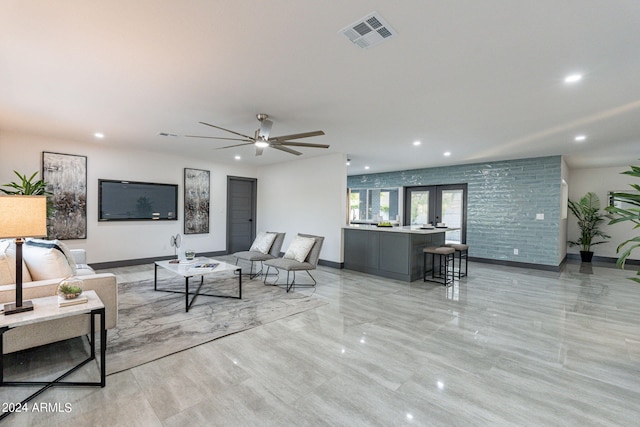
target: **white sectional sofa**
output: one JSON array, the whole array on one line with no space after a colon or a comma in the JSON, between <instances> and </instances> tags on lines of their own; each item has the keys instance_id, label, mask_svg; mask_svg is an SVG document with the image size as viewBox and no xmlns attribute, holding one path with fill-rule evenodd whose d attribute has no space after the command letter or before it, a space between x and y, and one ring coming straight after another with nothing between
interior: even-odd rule
<instances>
[{"instance_id":1,"label":"white sectional sofa","mask_svg":"<svg viewBox=\"0 0 640 427\"><path fill-rule=\"evenodd\" d=\"M96 274L86 263L86 254L84 250L70 250L61 242L30 239L23 246L23 300L56 295L58 285L64 279L72 276L82 279L82 290L95 290L105 306L106 322L106 329L115 327L117 320L118 295L116 277L112 274ZM54 320L21 327L7 331L3 336L3 353L6 354L25 349L88 334L90 330L90 316L81 315L68 318ZM0 240L0 308L6 303L15 302L15 246L12 240ZM97 321L96 330L101 328Z\"/></svg>"}]
</instances>

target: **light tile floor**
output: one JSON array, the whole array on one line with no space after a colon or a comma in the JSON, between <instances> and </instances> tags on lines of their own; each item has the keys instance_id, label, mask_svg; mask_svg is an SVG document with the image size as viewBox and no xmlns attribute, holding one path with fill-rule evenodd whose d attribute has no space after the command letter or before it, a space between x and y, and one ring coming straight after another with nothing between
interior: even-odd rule
<instances>
[{"instance_id":1,"label":"light tile floor","mask_svg":"<svg viewBox=\"0 0 640 427\"><path fill-rule=\"evenodd\" d=\"M107 377L107 388L51 389L36 400L49 403L71 404L70 413L19 413L7 418L5 425L142 426L272 426L520 425L638 425L640 393L640 285L627 279L636 272L593 266L590 270L569 262L561 273L470 263L469 276L449 287L419 281L409 284L348 271L321 267L315 274L319 284L314 294L330 304L222 339ZM121 282L152 278L151 265L113 269Z\"/></svg>"}]
</instances>

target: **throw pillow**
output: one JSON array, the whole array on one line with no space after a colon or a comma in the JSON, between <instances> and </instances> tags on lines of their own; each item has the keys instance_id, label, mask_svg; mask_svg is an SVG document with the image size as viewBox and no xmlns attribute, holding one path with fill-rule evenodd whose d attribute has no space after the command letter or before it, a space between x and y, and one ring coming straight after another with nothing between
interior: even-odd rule
<instances>
[{"instance_id":1,"label":"throw pillow","mask_svg":"<svg viewBox=\"0 0 640 427\"><path fill-rule=\"evenodd\" d=\"M45 241L49 243L35 242L29 239L23 247L23 258L28 268L33 280L42 280L58 278L64 278L75 275L67 258L58 244L52 243L55 241Z\"/></svg>"},{"instance_id":2,"label":"throw pillow","mask_svg":"<svg viewBox=\"0 0 640 427\"><path fill-rule=\"evenodd\" d=\"M15 270L16 261L15 256L15 245L13 240L0 240L0 285L4 285L15 284L16 279ZM23 277L23 283L32 281L32 279L28 269L23 259L22 265Z\"/></svg>"},{"instance_id":3,"label":"throw pillow","mask_svg":"<svg viewBox=\"0 0 640 427\"><path fill-rule=\"evenodd\" d=\"M61 241L56 239L54 240L46 240L42 239L28 238L26 240L26 244L32 246L36 246L49 249L55 249L60 251L64 255L68 262L72 270L74 275L76 274L76 261L67 245Z\"/></svg>"},{"instance_id":4,"label":"throw pillow","mask_svg":"<svg viewBox=\"0 0 640 427\"><path fill-rule=\"evenodd\" d=\"M289 246L283 258L288 259L293 259L299 262L305 262L308 255L315 242L315 238L304 237L297 235Z\"/></svg>"},{"instance_id":5,"label":"throw pillow","mask_svg":"<svg viewBox=\"0 0 640 427\"><path fill-rule=\"evenodd\" d=\"M269 252L274 241L276 237L275 233L264 232L260 232L254 241L250 249L248 250L255 252L259 252L265 254Z\"/></svg>"}]
</instances>

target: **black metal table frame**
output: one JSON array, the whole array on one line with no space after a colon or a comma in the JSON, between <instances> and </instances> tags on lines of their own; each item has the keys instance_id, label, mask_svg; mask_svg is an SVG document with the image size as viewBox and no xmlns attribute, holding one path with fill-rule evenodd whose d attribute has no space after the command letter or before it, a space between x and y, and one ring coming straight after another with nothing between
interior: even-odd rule
<instances>
[{"instance_id":1,"label":"black metal table frame","mask_svg":"<svg viewBox=\"0 0 640 427\"><path fill-rule=\"evenodd\" d=\"M52 381L4 381L3 334L12 328L8 326L0 328L0 387L5 386L23 387L44 386L23 400L20 404L24 405L50 388L56 386L67 386L71 387L84 386L94 386L105 387L106 383L106 342L107 338L105 312L105 307L94 309L89 312L91 323L90 343L91 351L89 357ZM62 380L76 371L91 361L95 359L96 348L95 325L95 317L97 314L100 318L100 337L101 341L100 348L100 382L70 382ZM5 412L0 414L0 420L1 420L13 413L11 412Z\"/></svg>"},{"instance_id":2,"label":"black metal table frame","mask_svg":"<svg viewBox=\"0 0 640 427\"><path fill-rule=\"evenodd\" d=\"M185 276L185 291L181 291L165 289L157 289L158 264L154 263L154 291L158 291L165 292L183 294L185 295L185 312L189 312L189 310L199 295L213 297L237 299L242 299L242 270L239 266L234 272L238 277L238 296L226 295L217 295L205 293L200 293L200 290L204 282L204 275L211 273L212 272L205 272L193 274L192 276ZM200 284L195 292L189 292L189 279L197 275L201 276ZM191 299L189 299L189 295L194 295Z\"/></svg>"}]
</instances>

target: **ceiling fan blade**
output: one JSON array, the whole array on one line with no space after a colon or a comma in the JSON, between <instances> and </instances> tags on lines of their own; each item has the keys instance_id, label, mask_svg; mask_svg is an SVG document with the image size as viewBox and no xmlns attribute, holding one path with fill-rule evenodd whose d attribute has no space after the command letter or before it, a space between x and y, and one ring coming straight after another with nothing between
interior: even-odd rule
<instances>
[{"instance_id":1,"label":"ceiling fan blade","mask_svg":"<svg viewBox=\"0 0 640 427\"><path fill-rule=\"evenodd\" d=\"M223 149L236 147L248 145L252 145L255 143L253 142L248 142L246 143L242 144L238 144L227 146L215 148L218 149L216 150Z\"/></svg>"},{"instance_id":2,"label":"ceiling fan blade","mask_svg":"<svg viewBox=\"0 0 640 427\"><path fill-rule=\"evenodd\" d=\"M302 153L297 151L283 146L278 144L279 145L271 145L272 148L290 153L291 154L297 155L301 155Z\"/></svg>"},{"instance_id":3,"label":"ceiling fan blade","mask_svg":"<svg viewBox=\"0 0 640 427\"><path fill-rule=\"evenodd\" d=\"M259 132L259 136L263 137L267 141L272 127L273 126L273 122L269 120L265 119L261 121L261 126Z\"/></svg>"},{"instance_id":4,"label":"ceiling fan blade","mask_svg":"<svg viewBox=\"0 0 640 427\"><path fill-rule=\"evenodd\" d=\"M187 135L183 135L186 137L196 138L213 139L226 140L241 141L254 142L251 140L237 138L233 138L215 137L207 136Z\"/></svg>"},{"instance_id":5,"label":"ceiling fan blade","mask_svg":"<svg viewBox=\"0 0 640 427\"><path fill-rule=\"evenodd\" d=\"M322 131L311 131L313 132L308 132L296 134L286 135L269 138L269 141L282 142L289 140L309 137L325 135L326 134Z\"/></svg>"},{"instance_id":6,"label":"ceiling fan blade","mask_svg":"<svg viewBox=\"0 0 640 427\"><path fill-rule=\"evenodd\" d=\"M242 134L234 131L217 126L204 122L198 122L201 124L205 125L218 129L231 133L235 134L236 135L241 136L250 140L253 140L253 138L247 135Z\"/></svg>"},{"instance_id":7,"label":"ceiling fan blade","mask_svg":"<svg viewBox=\"0 0 640 427\"><path fill-rule=\"evenodd\" d=\"M330 146L326 144L321 144L307 143L291 141L285 141L281 142L275 142L280 145L293 146L307 147L318 148L329 148Z\"/></svg>"},{"instance_id":8,"label":"ceiling fan blade","mask_svg":"<svg viewBox=\"0 0 640 427\"><path fill-rule=\"evenodd\" d=\"M257 156L261 156L263 154L264 148L262 147L257 147L256 145L256 150L255 155Z\"/></svg>"}]
</instances>

